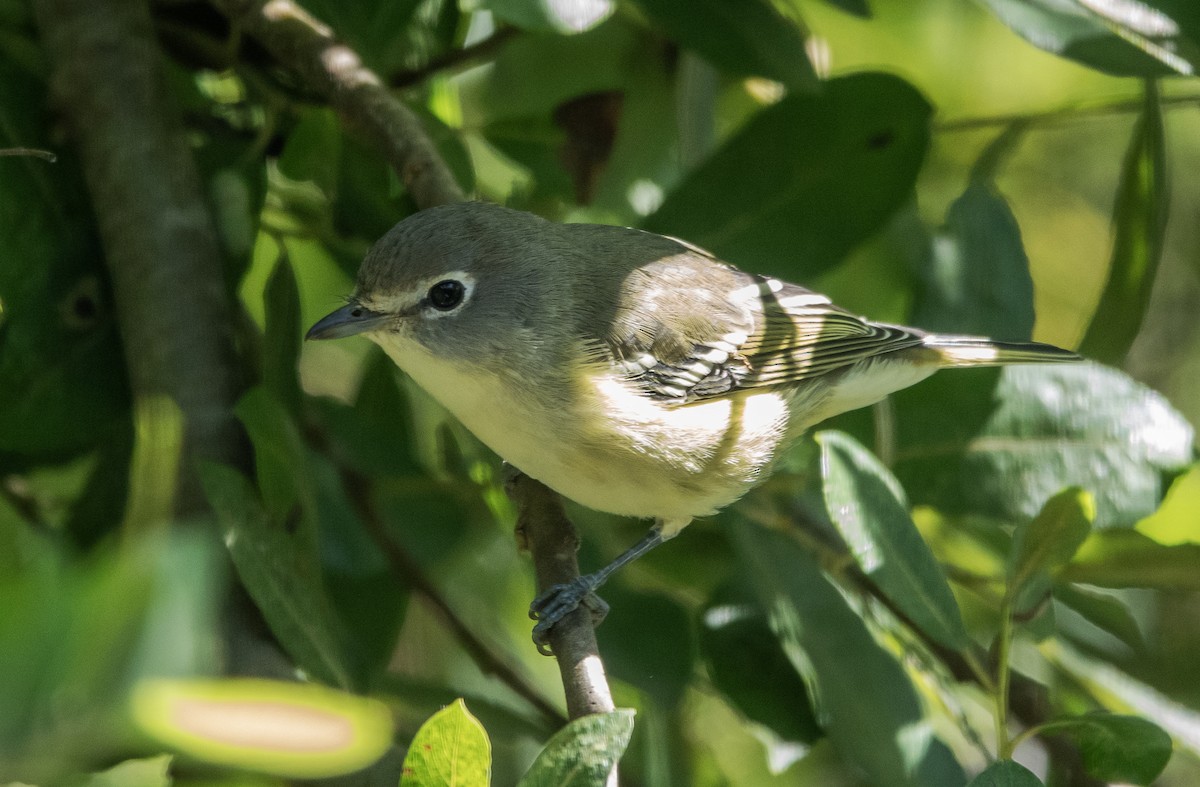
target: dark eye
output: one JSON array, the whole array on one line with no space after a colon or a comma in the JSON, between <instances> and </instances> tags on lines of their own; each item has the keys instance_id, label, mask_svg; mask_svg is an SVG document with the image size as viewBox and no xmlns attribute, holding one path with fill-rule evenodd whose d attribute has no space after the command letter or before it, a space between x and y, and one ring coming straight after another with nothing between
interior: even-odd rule
<instances>
[{"instance_id":1,"label":"dark eye","mask_svg":"<svg viewBox=\"0 0 1200 787\"><path fill-rule=\"evenodd\" d=\"M433 285L428 292L428 300L437 309L447 311L455 308L462 302L465 292L464 284L456 280L443 280Z\"/></svg>"}]
</instances>

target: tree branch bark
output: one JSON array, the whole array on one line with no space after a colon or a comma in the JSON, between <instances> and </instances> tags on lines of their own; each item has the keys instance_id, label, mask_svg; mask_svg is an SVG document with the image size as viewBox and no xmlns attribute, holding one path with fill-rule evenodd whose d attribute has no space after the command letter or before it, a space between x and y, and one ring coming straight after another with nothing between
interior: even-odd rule
<instances>
[{"instance_id":1,"label":"tree branch bark","mask_svg":"<svg viewBox=\"0 0 1200 787\"><path fill-rule=\"evenodd\" d=\"M282 64L305 81L310 88L327 99L345 125L381 153L402 178L420 208L461 201L464 195L414 113L390 93L379 76L365 66L357 53L336 38L330 29L291 0L212 0L219 9L228 16L236 31L252 36Z\"/></svg>"},{"instance_id":2,"label":"tree branch bark","mask_svg":"<svg viewBox=\"0 0 1200 787\"><path fill-rule=\"evenodd\" d=\"M229 288L224 280L220 246L192 154L167 87L146 0L36 0L35 9L42 36L53 63L52 94L78 148L104 246L135 408L167 396L179 409L184 427L175 514L186 516L207 512L207 503L197 480L196 459L212 460L244 468L249 464L248 446L231 410L241 386L233 339Z\"/></svg>"},{"instance_id":3,"label":"tree branch bark","mask_svg":"<svg viewBox=\"0 0 1200 787\"><path fill-rule=\"evenodd\" d=\"M213 0L214 4L229 17L235 29L253 37L281 63L328 100L346 126L379 151L401 177L419 207L426 208L464 200L463 193L415 115L389 92L382 79L363 64L357 53L335 38L332 31L290 0ZM580 576L575 558L576 533L556 494L537 482L522 476L513 485L520 516L518 526L532 555L540 589ZM587 611L577 611L559 623L552 632L551 641L560 668L570 718L614 708Z\"/></svg>"}]
</instances>

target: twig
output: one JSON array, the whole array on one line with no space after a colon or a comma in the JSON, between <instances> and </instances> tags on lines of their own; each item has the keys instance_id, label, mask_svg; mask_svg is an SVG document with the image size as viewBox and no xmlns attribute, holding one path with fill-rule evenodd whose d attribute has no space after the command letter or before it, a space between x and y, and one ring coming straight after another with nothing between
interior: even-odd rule
<instances>
[{"instance_id":1,"label":"twig","mask_svg":"<svg viewBox=\"0 0 1200 787\"><path fill-rule=\"evenodd\" d=\"M56 154L50 151L24 147L16 147L14 148L4 148L0 149L0 157L11 156L22 156L35 157L54 164L57 160Z\"/></svg>"},{"instance_id":2,"label":"twig","mask_svg":"<svg viewBox=\"0 0 1200 787\"><path fill-rule=\"evenodd\" d=\"M292 0L214 0L215 6L229 17L236 31L254 38L280 63L298 76L319 95L325 97L347 127L356 132L385 157L403 180L420 208L461 201L465 196L414 114L390 93L378 75L365 66L357 53L336 38L330 29L307 13Z\"/></svg>"},{"instance_id":3,"label":"twig","mask_svg":"<svg viewBox=\"0 0 1200 787\"><path fill-rule=\"evenodd\" d=\"M455 67L488 57L510 40L520 31L515 27L505 27L498 30L490 36L469 46L451 51L430 59L424 66L413 70L397 72L389 77L388 82L394 88L403 88L418 84L439 71Z\"/></svg>"},{"instance_id":4,"label":"twig","mask_svg":"<svg viewBox=\"0 0 1200 787\"><path fill-rule=\"evenodd\" d=\"M1139 98L1120 101L1059 108L1043 112L1027 113L1015 113L945 120L935 124L935 130L942 132L971 131L1015 124L1042 124L1088 117L1139 112L1144 108L1144 98ZM1175 106L1200 105L1200 95L1180 95L1160 98L1163 106Z\"/></svg>"},{"instance_id":5,"label":"twig","mask_svg":"<svg viewBox=\"0 0 1200 787\"><path fill-rule=\"evenodd\" d=\"M538 689L480 639L458 615L420 565L411 555L392 539L378 513L370 503L370 485L367 479L352 469L341 465L339 469L343 484L358 515L372 539L385 556L393 573L400 582L425 597L442 621L452 632L481 670L495 676L525 700L553 725L560 726L567 721L556 706L540 693Z\"/></svg>"}]
</instances>

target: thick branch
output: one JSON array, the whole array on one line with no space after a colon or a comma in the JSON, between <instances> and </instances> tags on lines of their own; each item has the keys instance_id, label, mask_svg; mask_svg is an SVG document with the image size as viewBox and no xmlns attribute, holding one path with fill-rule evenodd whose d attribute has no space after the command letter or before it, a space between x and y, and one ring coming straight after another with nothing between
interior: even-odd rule
<instances>
[{"instance_id":1,"label":"thick branch","mask_svg":"<svg viewBox=\"0 0 1200 787\"><path fill-rule=\"evenodd\" d=\"M336 39L331 30L290 0L214 0L214 4L229 17L236 30L251 36L261 44L282 64L301 78L313 90L327 99L346 125L360 135L386 158L405 183L420 209L463 200L464 195L415 115L388 91L379 76L364 65L356 52Z\"/></svg>"},{"instance_id":2,"label":"thick branch","mask_svg":"<svg viewBox=\"0 0 1200 787\"><path fill-rule=\"evenodd\" d=\"M164 395L179 407L185 424L177 513L194 514L207 508L196 478L195 459L208 459L244 467L249 455L231 409L239 390L228 298L219 244L190 149L168 92L145 0L38 0L35 12L54 67L52 92L79 151L105 251L134 399L145 402Z\"/></svg>"}]
</instances>

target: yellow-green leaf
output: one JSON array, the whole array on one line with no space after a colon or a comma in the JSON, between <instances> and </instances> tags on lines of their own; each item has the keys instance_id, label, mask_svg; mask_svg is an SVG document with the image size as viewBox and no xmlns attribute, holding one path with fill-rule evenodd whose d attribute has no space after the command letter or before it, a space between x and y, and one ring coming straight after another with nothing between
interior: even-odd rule
<instances>
[{"instance_id":1,"label":"yellow-green leaf","mask_svg":"<svg viewBox=\"0 0 1200 787\"><path fill-rule=\"evenodd\" d=\"M491 754L489 738L477 719L469 713L462 698L431 716L421 727L409 747L404 763L400 784L404 787L486 787L490 781Z\"/></svg>"},{"instance_id":2,"label":"yellow-green leaf","mask_svg":"<svg viewBox=\"0 0 1200 787\"><path fill-rule=\"evenodd\" d=\"M144 733L175 752L210 763L297 778L320 778L355 772L375 762L392 744L392 722L389 710L382 703L315 685L252 679L217 680L145 680L136 686L131 703L134 723Z\"/></svg>"}]
</instances>

